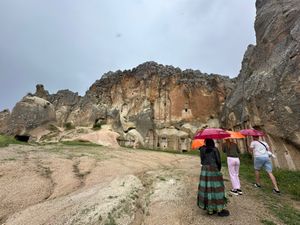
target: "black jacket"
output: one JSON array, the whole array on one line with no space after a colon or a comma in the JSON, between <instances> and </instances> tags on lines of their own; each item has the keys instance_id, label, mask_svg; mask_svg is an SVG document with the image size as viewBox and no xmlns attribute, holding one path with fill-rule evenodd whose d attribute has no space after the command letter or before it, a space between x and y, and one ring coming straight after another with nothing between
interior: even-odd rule
<instances>
[{"instance_id":1,"label":"black jacket","mask_svg":"<svg viewBox=\"0 0 300 225\"><path fill-rule=\"evenodd\" d=\"M217 148L209 148L205 146L204 146L199 149L200 151L201 165L209 165L218 168L219 172L221 169L221 163L220 154Z\"/></svg>"}]
</instances>

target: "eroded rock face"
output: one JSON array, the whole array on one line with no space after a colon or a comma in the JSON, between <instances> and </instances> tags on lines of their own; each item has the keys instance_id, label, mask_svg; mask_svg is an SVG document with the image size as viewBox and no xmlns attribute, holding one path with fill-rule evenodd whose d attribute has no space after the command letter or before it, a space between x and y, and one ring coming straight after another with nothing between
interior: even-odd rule
<instances>
[{"instance_id":1,"label":"eroded rock face","mask_svg":"<svg viewBox=\"0 0 300 225\"><path fill-rule=\"evenodd\" d=\"M29 131L34 129L45 124L56 121L55 110L53 105L48 101L42 98L35 96L31 96L27 95L19 102L16 105L13 109L8 121L8 133L15 135L26 135Z\"/></svg>"},{"instance_id":2,"label":"eroded rock face","mask_svg":"<svg viewBox=\"0 0 300 225\"><path fill-rule=\"evenodd\" d=\"M106 121L112 124L115 130L119 132L124 139L124 145L129 144L125 142L133 142L133 145L139 144L143 146L147 143L147 147L154 146L159 146L161 130L165 128L169 128L173 126L180 131L185 123L190 123L198 128L206 125L210 121L216 119L218 120L221 109L226 97L233 87L234 82L227 77L216 75L211 75L203 74L199 71L188 70L182 71L178 68L160 65L154 62L147 62L131 70L112 72L106 74L99 80L94 83L87 92L87 95L95 105L107 106L107 114ZM173 142L180 142L181 136L177 135ZM185 135L190 138L189 133Z\"/></svg>"},{"instance_id":3,"label":"eroded rock face","mask_svg":"<svg viewBox=\"0 0 300 225\"><path fill-rule=\"evenodd\" d=\"M120 134L119 141L122 145L136 147L159 148L181 150L188 150L192 137L197 129L206 126L219 126L219 116L226 97L234 85L234 81L225 76L204 74L199 71L187 70L183 71L171 66L165 66L152 62L146 62L131 70L112 72L106 74L92 85L83 97L68 90L62 90L50 95L41 84L37 85L35 94L26 97L16 105L9 119L10 134L22 134L48 123L53 122L50 127L44 126L53 133L43 131L38 134L47 133L48 136L59 135L60 131L55 126L71 129L75 127L98 127L105 126ZM40 135L33 140L45 140ZM170 130L172 134L166 134L165 130Z\"/></svg>"},{"instance_id":4,"label":"eroded rock face","mask_svg":"<svg viewBox=\"0 0 300 225\"><path fill-rule=\"evenodd\" d=\"M250 45L245 54L242 64L242 68L238 77L236 88L227 99L222 117L223 125L234 128L253 127L258 127L264 130L268 135L268 140L279 153L278 161L276 163L292 169L296 167L300 168L300 163L299 152L296 151L300 149L300 38L300 0L281 0L277 1L267 0L259 0L256 2L257 14L255 23L256 39L256 46Z\"/></svg>"},{"instance_id":5,"label":"eroded rock face","mask_svg":"<svg viewBox=\"0 0 300 225\"><path fill-rule=\"evenodd\" d=\"M5 133L6 132L8 127L7 127L10 114L10 111L7 109L6 109L0 112L0 134L3 133Z\"/></svg>"}]
</instances>

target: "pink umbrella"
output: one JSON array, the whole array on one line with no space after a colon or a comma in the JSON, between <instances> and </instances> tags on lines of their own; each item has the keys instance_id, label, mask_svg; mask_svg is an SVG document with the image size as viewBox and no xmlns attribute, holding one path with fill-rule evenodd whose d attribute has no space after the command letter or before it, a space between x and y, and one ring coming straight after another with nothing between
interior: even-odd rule
<instances>
[{"instance_id":1,"label":"pink umbrella","mask_svg":"<svg viewBox=\"0 0 300 225\"><path fill-rule=\"evenodd\" d=\"M231 137L229 136L231 135L222 129L218 128L208 128L198 131L194 137L194 139L222 139L227 137Z\"/></svg>"},{"instance_id":2,"label":"pink umbrella","mask_svg":"<svg viewBox=\"0 0 300 225\"><path fill-rule=\"evenodd\" d=\"M242 129L244 130L240 130L240 133L247 136L264 136L264 133L261 131L253 129Z\"/></svg>"}]
</instances>

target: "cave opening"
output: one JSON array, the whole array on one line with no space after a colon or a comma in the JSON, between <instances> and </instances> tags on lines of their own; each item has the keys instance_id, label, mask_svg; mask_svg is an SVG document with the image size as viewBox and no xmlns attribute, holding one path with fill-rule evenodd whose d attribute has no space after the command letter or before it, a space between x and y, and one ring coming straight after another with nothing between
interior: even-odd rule
<instances>
[{"instance_id":1,"label":"cave opening","mask_svg":"<svg viewBox=\"0 0 300 225\"><path fill-rule=\"evenodd\" d=\"M29 135L15 135L15 137L14 138L19 141L24 142L28 142L30 137Z\"/></svg>"}]
</instances>

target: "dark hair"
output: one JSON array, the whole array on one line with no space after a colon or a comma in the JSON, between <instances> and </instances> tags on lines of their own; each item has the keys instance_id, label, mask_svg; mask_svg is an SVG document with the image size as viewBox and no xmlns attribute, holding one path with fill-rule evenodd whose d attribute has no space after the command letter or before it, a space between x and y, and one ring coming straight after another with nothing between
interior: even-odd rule
<instances>
[{"instance_id":1,"label":"dark hair","mask_svg":"<svg viewBox=\"0 0 300 225\"><path fill-rule=\"evenodd\" d=\"M215 146L215 144L213 140L211 139L205 139L205 144L207 147L214 148Z\"/></svg>"}]
</instances>

